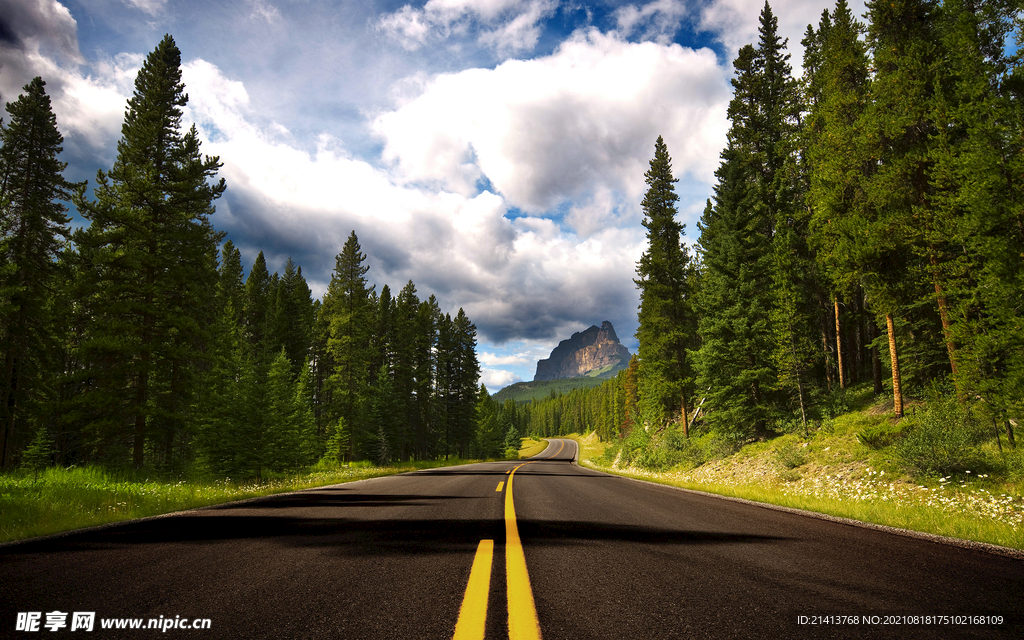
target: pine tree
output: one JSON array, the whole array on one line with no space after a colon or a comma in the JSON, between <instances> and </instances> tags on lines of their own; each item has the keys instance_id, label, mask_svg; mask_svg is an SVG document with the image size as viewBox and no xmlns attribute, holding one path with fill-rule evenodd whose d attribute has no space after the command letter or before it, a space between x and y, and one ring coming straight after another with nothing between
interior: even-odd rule
<instances>
[{"instance_id":1,"label":"pine tree","mask_svg":"<svg viewBox=\"0 0 1024 640\"><path fill-rule=\"evenodd\" d=\"M219 159L202 156L195 126L181 134L181 109L189 100L181 83L180 52L169 34L145 60L135 82L135 92L129 101L115 162L110 173L98 172L94 203L86 199L83 188L74 199L75 205L91 225L74 235L85 273L82 296L90 323L82 348L89 387L80 399L80 408L90 417L93 445L110 447L116 456L120 443L129 442L134 466L143 466L147 441L153 438L153 427L165 433L174 429L166 424L177 408L185 406L192 384L187 375L192 361L201 355L205 319L194 312L210 302L216 277L211 260L220 237L209 224L214 200L224 192L224 181L210 182L220 166Z\"/></svg>"},{"instance_id":2,"label":"pine tree","mask_svg":"<svg viewBox=\"0 0 1024 640\"><path fill-rule=\"evenodd\" d=\"M50 306L54 289L64 284L58 281L60 266L57 258L69 233L66 203L77 186L67 182L62 174L68 164L58 160L63 139L57 127L43 81L38 77L24 87L25 93L6 107L12 119L6 127L0 126L0 288L0 446L0 468L7 468L12 462L19 429L27 427L38 410L32 408L44 400L46 379L56 377L46 361L48 355L56 351L55 336L57 332Z\"/></svg>"},{"instance_id":3,"label":"pine tree","mask_svg":"<svg viewBox=\"0 0 1024 640\"><path fill-rule=\"evenodd\" d=\"M419 418L419 428L414 435L415 455L422 460L436 457L439 453L439 435L443 429L438 407L437 396L439 373L438 345L441 315L435 295L431 295L427 300L420 302L416 317L416 328L415 356L416 362L414 391L415 395L415 410Z\"/></svg>"},{"instance_id":4,"label":"pine tree","mask_svg":"<svg viewBox=\"0 0 1024 640\"><path fill-rule=\"evenodd\" d=\"M620 424L624 432L628 432L639 423L638 394L639 358L635 353L631 358L627 368L619 372L618 377L622 391L622 414Z\"/></svg>"},{"instance_id":5,"label":"pine tree","mask_svg":"<svg viewBox=\"0 0 1024 640\"><path fill-rule=\"evenodd\" d=\"M218 291L221 304L221 311L210 332L211 345L209 353L210 365L203 375L203 393L198 395L195 443L200 459L210 471L223 476L237 476L242 472L236 461L238 448L243 439L244 420L249 399L244 393L240 383L251 363L248 344L243 337L238 313L235 308L230 288L223 286ZM231 264L227 263L228 271L221 274L221 283L230 282ZM242 276L239 267L238 280Z\"/></svg>"},{"instance_id":6,"label":"pine tree","mask_svg":"<svg viewBox=\"0 0 1024 640\"><path fill-rule=\"evenodd\" d=\"M935 110L940 120L931 157L931 178L936 192L933 201L949 243L960 251L947 251L940 265L949 311L944 337L958 355L956 381L961 400L981 399L994 423L1004 424L1009 443L1015 443L1010 419L1024 412L1020 399L1024 396L1024 341L1020 328L1024 274L1019 257L1024 253L1024 238L1021 157L1022 145L1018 84L1021 54L1007 58L1005 44L1020 4L1009 0L980 3L963 0L947 0L942 6L937 26L944 56L937 68L942 97Z\"/></svg>"},{"instance_id":7,"label":"pine tree","mask_svg":"<svg viewBox=\"0 0 1024 640\"><path fill-rule=\"evenodd\" d=\"M37 428L34 438L26 448L22 454L21 461L21 468L33 471L34 475L34 480L38 480L40 472L52 464L53 450L53 442L48 431L44 425L40 424Z\"/></svg>"},{"instance_id":8,"label":"pine tree","mask_svg":"<svg viewBox=\"0 0 1024 640\"><path fill-rule=\"evenodd\" d=\"M476 437L477 455L484 459L499 457L503 452L503 433L499 424L499 418L500 408L494 399L489 394L485 385L481 384L477 402L477 430Z\"/></svg>"},{"instance_id":9,"label":"pine tree","mask_svg":"<svg viewBox=\"0 0 1024 640\"><path fill-rule=\"evenodd\" d=\"M698 243L702 264L699 304L701 345L696 355L697 387L706 389L710 409L706 420L712 428L736 438L763 437L783 404L776 391L781 376L778 368L780 343L784 351L791 327L777 327L779 298L772 294L782 281L792 283L792 268L780 274L780 266L792 267L775 253L790 254L794 243L803 239L789 234L795 214L791 153L797 108L797 92L784 51L785 43L777 36L777 21L767 3L761 14L759 48L748 45L741 48L734 64L737 74L733 82L735 93L728 112L732 125L717 176L714 207L709 201L699 225L701 235ZM785 232L773 246L776 228Z\"/></svg>"},{"instance_id":10,"label":"pine tree","mask_svg":"<svg viewBox=\"0 0 1024 640\"><path fill-rule=\"evenodd\" d=\"M313 319L313 303L309 287L302 275L301 267L296 265L289 256L285 266L284 274L279 282L277 291L274 324L276 337L273 343L282 345L292 366L293 375L298 375L302 364L308 360Z\"/></svg>"},{"instance_id":11,"label":"pine tree","mask_svg":"<svg viewBox=\"0 0 1024 640\"><path fill-rule=\"evenodd\" d=\"M270 444L263 462L267 467L275 471L295 470L305 462L303 456L304 422L300 407L296 405L298 385L292 370L292 366L283 346L270 365L266 380L265 390L260 390L267 400L267 409L263 416L263 427L267 434L267 439Z\"/></svg>"},{"instance_id":12,"label":"pine tree","mask_svg":"<svg viewBox=\"0 0 1024 640\"><path fill-rule=\"evenodd\" d=\"M393 377L395 396L395 413L401 417L398 427L398 439L401 449L398 456L403 460L412 458L417 433L423 428L422 417L416 403L417 377L422 374L421 353L418 347L421 341L417 319L420 302L417 297L414 283L410 279L395 300L393 311L393 330L392 353Z\"/></svg>"},{"instance_id":13,"label":"pine tree","mask_svg":"<svg viewBox=\"0 0 1024 640\"><path fill-rule=\"evenodd\" d=\"M244 333L251 349L250 356L257 362L262 362L274 352L273 338L271 334L273 315L272 303L275 291L272 287L271 280L263 252L260 250L245 282L243 297L243 319Z\"/></svg>"},{"instance_id":14,"label":"pine tree","mask_svg":"<svg viewBox=\"0 0 1024 640\"><path fill-rule=\"evenodd\" d=\"M396 397L391 368L387 363L383 361L377 371L375 380L371 392L372 396L369 400L370 408L370 423L373 430L373 438L374 442L371 446L371 451L373 458L378 464L383 465L392 462L395 452L399 450L399 421L401 416L395 412Z\"/></svg>"},{"instance_id":15,"label":"pine tree","mask_svg":"<svg viewBox=\"0 0 1024 640\"><path fill-rule=\"evenodd\" d=\"M363 264L366 259L354 230L336 258L336 263L321 311L327 322L327 350L330 355L329 383L331 396L327 424L336 424L342 419L349 433L349 459L354 459L357 452L366 445L369 437L369 426L366 419L368 388L371 379L368 367L372 356L370 328L373 312L370 301L375 286L367 286L365 276L369 268Z\"/></svg>"},{"instance_id":16,"label":"pine tree","mask_svg":"<svg viewBox=\"0 0 1024 640\"><path fill-rule=\"evenodd\" d=\"M459 457L467 457L477 428L476 419L477 415L476 406L480 369L475 350L476 344L477 329L461 307L451 325L452 333L451 381L449 389L451 406L449 415L453 422L453 430L458 447Z\"/></svg>"},{"instance_id":17,"label":"pine tree","mask_svg":"<svg viewBox=\"0 0 1024 640\"><path fill-rule=\"evenodd\" d=\"M859 38L864 26L854 20L845 1L839 0L833 15L824 14L817 36L820 63L809 74L809 83L818 93L811 107L805 132L809 178L807 199L811 209L809 241L817 255L817 265L828 284L829 301L825 303L835 311L835 355L840 387L845 386L840 303L857 299L865 267L858 262L859 251L856 246L866 203L863 177L872 171L859 122L866 110L868 99L868 59L865 45Z\"/></svg>"},{"instance_id":18,"label":"pine tree","mask_svg":"<svg viewBox=\"0 0 1024 640\"><path fill-rule=\"evenodd\" d=\"M223 244L218 274L218 292L221 299L221 305L231 304L235 313L235 321L238 325L242 325L242 315L244 308L244 282L240 251L234 245L232 241L228 240Z\"/></svg>"},{"instance_id":19,"label":"pine tree","mask_svg":"<svg viewBox=\"0 0 1024 640\"><path fill-rule=\"evenodd\" d=\"M796 399L802 423L806 429L811 374L821 355L816 345L821 284L814 253L809 244L809 228L811 212L806 199L808 169L805 154L801 154L799 128L801 103L797 84L792 77L784 42L777 36L777 22L766 3L763 15L759 54L763 59L765 82L772 90L767 93L766 101L775 106L766 126L765 144L771 149L764 175L774 220L771 244L772 301L769 316L773 337L772 361L778 376L776 387L780 402L787 397Z\"/></svg>"},{"instance_id":20,"label":"pine tree","mask_svg":"<svg viewBox=\"0 0 1024 640\"><path fill-rule=\"evenodd\" d=\"M655 144L655 154L644 177L649 187L642 204L645 216L643 224L647 228L648 248L638 262L636 285L641 291L637 334L640 360L639 379L640 410L646 420L658 424L681 413L684 421L687 408L686 397L691 393L692 373L686 350L696 347L696 320L692 301L695 276L687 250L680 242L685 227L675 220L677 196L673 185L677 181L671 174L671 161L664 140L659 136Z\"/></svg>"},{"instance_id":21,"label":"pine tree","mask_svg":"<svg viewBox=\"0 0 1024 640\"><path fill-rule=\"evenodd\" d=\"M925 374L934 361L931 341L919 338L927 332L934 332L939 322L932 323L931 313L923 317L915 303L927 294L928 271L934 278L936 270L922 267L917 256L926 252L934 262L941 247L935 245L929 153L935 128L932 111L935 106L935 66L940 56L935 33L935 6L922 0L899 0L895 2L869 2L868 40L875 72L871 85L871 101L860 120L872 169L864 180L867 204L857 232L861 239L855 246L861 252L859 263L865 265L863 282L873 307L886 324L890 347L895 415L903 415L903 391L909 372L900 366L910 363ZM901 327L910 324L919 339L898 345ZM952 350L947 363L954 360Z\"/></svg>"},{"instance_id":22,"label":"pine tree","mask_svg":"<svg viewBox=\"0 0 1024 640\"><path fill-rule=\"evenodd\" d=\"M504 456L509 459L518 459L520 450L522 446L522 436L510 418L507 414L503 414L498 424L499 430L503 431L504 437L503 442Z\"/></svg>"}]
</instances>

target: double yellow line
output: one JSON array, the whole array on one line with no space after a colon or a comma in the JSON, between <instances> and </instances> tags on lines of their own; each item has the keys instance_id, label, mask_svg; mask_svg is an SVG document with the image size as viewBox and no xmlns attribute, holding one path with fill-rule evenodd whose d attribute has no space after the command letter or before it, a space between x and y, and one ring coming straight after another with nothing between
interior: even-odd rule
<instances>
[{"instance_id":1,"label":"double yellow line","mask_svg":"<svg viewBox=\"0 0 1024 640\"><path fill-rule=\"evenodd\" d=\"M508 598L508 626L509 640L541 640L541 634L524 554L518 532L512 490L515 471L529 463L523 463L511 470L507 484L504 509L506 532L506 574ZM485 628L494 540L480 540L460 612L453 640L484 640ZM501 483L495 491L501 491Z\"/></svg>"}]
</instances>

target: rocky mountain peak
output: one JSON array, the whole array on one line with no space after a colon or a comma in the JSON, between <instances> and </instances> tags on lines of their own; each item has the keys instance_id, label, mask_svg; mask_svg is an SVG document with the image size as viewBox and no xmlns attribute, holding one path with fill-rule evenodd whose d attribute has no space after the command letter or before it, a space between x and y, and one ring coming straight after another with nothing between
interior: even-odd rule
<instances>
[{"instance_id":1,"label":"rocky mountain peak","mask_svg":"<svg viewBox=\"0 0 1024 640\"><path fill-rule=\"evenodd\" d=\"M605 320L600 327L594 325L581 332L574 333L569 339L561 341L548 358L538 361L535 381L550 380L596 375L606 376L628 366L630 355L628 349L620 343L611 322Z\"/></svg>"}]
</instances>

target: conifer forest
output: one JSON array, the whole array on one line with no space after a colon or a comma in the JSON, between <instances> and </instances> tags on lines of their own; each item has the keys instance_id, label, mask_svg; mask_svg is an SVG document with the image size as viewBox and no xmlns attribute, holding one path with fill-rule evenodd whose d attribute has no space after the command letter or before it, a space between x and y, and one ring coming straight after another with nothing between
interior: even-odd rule
<instances>
[{"instance_id":1,"label":"conifer forest","mask_svg":"<svg viewBox=\"0 0 1024 640\"><path fill-rule=\"evenodd\" d=\"M476 328L461 309L454 315L442 311L433 295L421 301L411 280L397 292L367 284L366 257L353 230L337 259L326 295L315 301L299 266L288 260L282 272L271 274L261 251L244 279L241 252L209 221L226 186L217 176L220 159L202 155L195 127L183 131L180 114L188 99L181 78L179 49L167 35L142 65L127 109L113 167L98 173L91 197L85 184L69 184L62 176L61 137L42 78L36 78L8 108L0 154L0 363L0 452L4 469L39 458L60 465L84 464L180 471L197 465L220 477L260 479L266 472L299 469L321 460L379 462L489 454L477 450L475 409L477 396ZM71 232L68 202L88 223Z\"/></svg>"},{"instance_id":2,"label":"conifer forest","mask_svg":"<svg viewBox=\"0 0 1024 640\"><path fill-rule=\"evenodd\" d=\"M638 425L661 430L669 423L685 439L697 431L735 445L784 433L805 433L843 409L846 389L868 383L878 398L888 397L896 435L909 397L933 403L971 444L990 440L994 446L1015 448L1015 429L1024 414L1024 128L1022 55L1008 52L1009 40L1021 31L1020 3L906 0L868 2L864 23L841 0L805 31L803 75L796 78L769 4L760 13L759 42L742 47L735 58L728 143L721 153L716 184L690 246L677 214L670 154L661 137L656 142L643 205L648 244L635 272L640 293L638 358L604 386L531 403L525 428L541 435L596 430L603 440L625 437Z\"/></svg>"}]
</instances>

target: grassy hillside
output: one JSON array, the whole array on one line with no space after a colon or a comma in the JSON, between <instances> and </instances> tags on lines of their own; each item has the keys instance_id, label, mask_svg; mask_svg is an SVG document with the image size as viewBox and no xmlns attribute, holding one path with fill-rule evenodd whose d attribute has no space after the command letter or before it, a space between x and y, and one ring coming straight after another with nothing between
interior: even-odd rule
<instances>
[{"instance_id":1,"label":"grassy hillside","mask_svg":"<svg viewBox=\"0 0 1024 640\"><path fill-rule=\"evenodd\" d=\"M544 399L552 395L567 394L576 388L585 388L599 386L608 378L587 376L583 377L541 381L519 382L504 388L495 393L492 397L499 403L511 398L517 402L530 402L534 399Z\"/></svg>"},{"instance_id":2,"label":"grassy hillside","mask_svg":"<svg viewBox=\"0 0 1024 640\"><path fill-rule=\"evenodd\" d=\"M749 443L741 447L712 434L699 434L687 439L670 427L660 431L638 429L617 443L599 442L595 434L581 438L581 464L610 472L703 491L818 512L863 521L1024 550L1024 449L1010 449L1004 438L1001 444L970 434L970 425L950 406L916 404L909 417L898 423L891 417L891 400L874 403L869 389L850 395L851 410L804 431L800 428L769 441Z\"/></svg>"}]
</instances>

